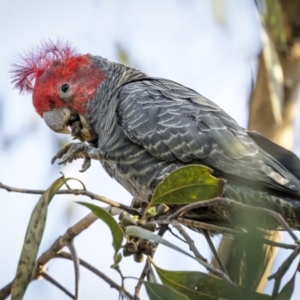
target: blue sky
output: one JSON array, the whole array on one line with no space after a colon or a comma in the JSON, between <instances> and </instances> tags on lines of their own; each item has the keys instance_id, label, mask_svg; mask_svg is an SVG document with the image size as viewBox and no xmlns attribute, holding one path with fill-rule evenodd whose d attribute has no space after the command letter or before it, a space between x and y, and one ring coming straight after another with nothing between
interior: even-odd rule
<instances>
[{"instance_id":1,"label":"blue sky","mask_svg":"<svg viewBox=\"0 0 300 300\"><path fill-rule=\"evenodd\" d=\"M91 169L82 174L78 172L82 163L76 162L67 166L50 166L50 160L59 148L55 133L51 132L34 110L30 95L19 95L17 91L12 89L8 73L9 65L19 52L25 51L42 40L62 38L70 41L83 53L90 53L102 56L114 61L118 60L117 46L123 48L128 54L131 64L152 76L171 79L192 88L218 104L242 125L246 127L249 96L254 83L258 55L261 47L260 36L260 26L253 1L221 0L160 1L156 0L130 1L112 0L108 1L86 0L41 1L35 0L13 0L3 3L0 12L0 38L2 42L0 49L0 132L2 143L0 150L0 181L11 186L38 189L47 188L62 172L69 177L77 177L85 182L88 189L94 192L128 204L131 200L131 196L105 173L97 162L93 163ZM0 273L0 288L13 278L24 236L31 211L38 198L37 196L10 193L0 190L0 238L1 242L0 253ZM105 225L98 222L80 236L75 242L80 257L84 258L117 280L119 275L109 267L112 263L112 250L109 232ZM59 235L89 211L73 203L84 199L80 197L65 197L59 196L54 199L49 208L48 222L40 252L45 251ZM117 293L108 287L108 285L86 271L82 271L82 289L83 299L98 299L98 292L105 293L105 299L117 299ZM174 259L176 259L176 269L198 269L198 265L162 247L156 255L157 263L163 268L174 268ZM44 281L39 281L31 284L24 299L65 299L61 292ZM73 290L73 267L69 262L55 260L49 264L50 274L62 281L69 289ZM121 267L126 275L138 276L143 264L134 264L131 258L124 260ZM204 256L209 257L209 251L202 248L205 243L202 236L193 235ZM134 290L135 280L128 280L128 289Z\"/></svg>"}]
</instances>

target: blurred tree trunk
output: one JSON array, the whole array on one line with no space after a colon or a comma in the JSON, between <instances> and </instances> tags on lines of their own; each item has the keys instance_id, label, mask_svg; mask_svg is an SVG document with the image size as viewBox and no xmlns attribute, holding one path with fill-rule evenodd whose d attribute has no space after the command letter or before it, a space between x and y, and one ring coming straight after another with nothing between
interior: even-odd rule
<instances>
[{"instance_id":1,"label":"blurred tree trunk","mask_svg":"<svg viewBox=\"0 0 300 300\"><path fill-rule=\"evenodd\" d=\"M300 0L265 0L266 13L263 17L266 31L262 29L263 49L259 59L259 65L256 85L249 104L249 121L248 128L258 132L284 147L288 149L293 149L295 132L294 125L300 77ZM219 247L219 253L232 280L238 284L250 289L256 289L259 293L263 291L275 257L277 248L264 245L255 240L255 236L250 239L237 238L231 239L224 237ZM281 232L269 232L272 240L279 241L281 237Z\"/></svg>"}]
</instances>

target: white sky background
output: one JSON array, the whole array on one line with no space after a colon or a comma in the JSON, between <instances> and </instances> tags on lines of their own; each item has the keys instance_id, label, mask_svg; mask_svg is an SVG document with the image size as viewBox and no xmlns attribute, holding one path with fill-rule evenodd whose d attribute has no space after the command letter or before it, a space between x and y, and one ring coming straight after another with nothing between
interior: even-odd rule
<instances>
[{"instance_id":1,"label":"white sky background","mask_svg":"<svg viewBox=\"0 0 300 300\"><path fill-rule=\"evenodd\" d=\"M84 181L89 191L129 204L132 198L124 189L106 175L99 163L94 161L91 168L84 174L78 173L82 162L76 162L66 166L50 166L50 160L59 148L55 134L48 129L41 118L35 113L30 96L21 96L11 87L8 73L9 61L13 60L17 52L25 51L32 45L49 38L55 40L59 37L69 40L83 53L90 53L102 56L114 61L118 60L116 44L126 50L133 65L152 76L168 78L192 88L217 103L242 125L247 126L248 98L253 85L257 55L260 49L259 31L260 27L256 14L254 1L225 0L163 1L153 0L133 1L60 0L45 1L29 0L25 1L11 0L2 3L0 13L0 146L0 181L11 186L36 189L47 188L59 175L60 170L68 177L77 177ZM9 193L0 189L0 288L12 280L14 276L27 225L32 209L39 197L31 195ZM119 282L117 273L110 268L113 253L110 234L106 226L99 221L74 241L79 255ZM50 247L55 239L89 211L72 202L86 200L82 197L70 197L57 196L50 204L46 230L40 250L40 254ZM82 269L81 279L83 299L117 299L117 292L113 290L102 280ZM172 269L200 269L192 261L181 255L161 247L154 258L160 267ZM58 290L45 281L40 281L30 284L24 299L69 299ZM70 261L55 260L49 263L50 274L73 291L73 267ZM138 277L144 264L135 264L132 257L123 259L121 267L125 275ZM210 254L201 235L193 235L202 254L209 258ZM125 281L129 291L133 292L136 281L132 279ZM167 239L174 240L167 233ZM215 243L220 239L216 236Z\"/></svg>"}]
</instances>

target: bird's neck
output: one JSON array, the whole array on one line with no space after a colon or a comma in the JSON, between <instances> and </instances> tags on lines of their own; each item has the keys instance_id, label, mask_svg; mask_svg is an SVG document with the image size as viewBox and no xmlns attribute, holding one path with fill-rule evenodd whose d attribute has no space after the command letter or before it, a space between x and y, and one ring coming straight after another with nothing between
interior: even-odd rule
<instances>
[{"instance_id":1,"label":"bird's neck","mask_svg":"<svg viewBox=\"0 0 300 300\"><path fill-rule=\"evenodd\" d=\"M100 67L103 71L105 75L105 79L99 86L97 90L95 98L87 103L87 110L86 117L92 127L94 128L95 132L99 135L107 130L111 130L114 122L114 113L118 104L116 100L117 95L121 88L127 83L142 79L147 77L145 74L135 69L125 66L121 64L113 63L98 57L93 57L94 63Z\"/></svg>"}]
</instances>

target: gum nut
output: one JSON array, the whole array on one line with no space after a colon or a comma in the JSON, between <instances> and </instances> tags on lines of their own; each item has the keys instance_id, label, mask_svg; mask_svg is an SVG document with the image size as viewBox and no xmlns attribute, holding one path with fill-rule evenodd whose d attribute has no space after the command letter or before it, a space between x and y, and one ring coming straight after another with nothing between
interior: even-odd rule
<instances>
[{"instance_id":1,"label":"gum nut","mask_svg":"<svg viewBox=\"0 0 300 300\"><path fill-rule=\"evenodd\" d=\"M124 217L124 216L128 216L129 215L126 211L122 211L119 215L118 219L121 221Z\"/></svg>"},{"instance_id":2,"label":"gum nut","mask_svg":"<svg viewBox=\"0 0 300 300\"><path fill-rule=\"evenodd\" d=\"M126 248L123 248L123 256L125 257L127 257L133 254L130 252L126 249Z\"/></svg>"},{"instance_id":3,"label":"gum nut","mask_svg":"<svg viewBox=\"0 0 300 300\"><path fill-rule=\"evenodd\" d=\"M134 241L130 241L128 242L127 242L126 246L125 246L128 251L128 252L132 253L136 253L138 250L138 248L137 243L133 242Z\"/></svg>"},{"instance_id":4,"label":"gum nut","mask_svg":"<svg viewBox=\"0 0 300 300\"><path fill-rule=\"evenodd\" d=\"M124 216L121 222L124 227L130 226L132 225L136 225L135 223L129 215L128 216Z\"/></svg>"},{"instance_id":5,"label":"gum nut","mask_svg":"<svg viewBox=\"0 0 300 300\"><path fill-rule=\"evenodd\" d=\"M144 258L143 254L141 253L135 253L134 256L134 261L138 263L139 263L143 262Z\"/></svg>"},{"instance_id":6,"label":"gum nut","mask_svg":"<svg viewBox=\"0 0 300 300\"><path fill-rule=\"evenodd\" d=\"M158 215L162 215L166 213L169 209L169 208L168 206L164 204L159 204L161 205L158 205L157 209L157 213Z\"/></svg>"},{"instance_id":7,"label":"gum nut","mask_svg":"<svg viewBox=\"0 0 300 300\"><path fill-rule=\"evenodd\" d=\"M147 222L149 223L142 224L141 227L150 231L154 232L156 229L156 224L152 222Z\"/></svg>"}]
</instances>

